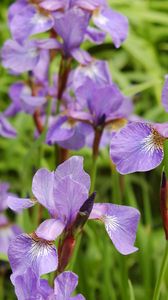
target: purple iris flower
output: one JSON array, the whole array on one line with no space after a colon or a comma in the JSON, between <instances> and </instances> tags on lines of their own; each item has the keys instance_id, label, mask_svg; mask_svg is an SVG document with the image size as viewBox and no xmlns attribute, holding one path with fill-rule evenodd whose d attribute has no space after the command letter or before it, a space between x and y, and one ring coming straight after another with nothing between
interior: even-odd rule
<instances>
[{"instance_id":1,"label":"purple iris flower","mask_svg":"<svg viewBox=\"0 0 168 300\"><path fill-rule=\"evenodd\" d=\"M63 52L64 57L73 57L80 63L84 65L90 63L92 59L88 52L85 51L81 49L80 48L81 43L83 42L86 31L89 21L89 17L90 17L88 13L84 13L82 10L78 9L71 9L69 10L63 14L59 14L55 16L55 23L54 28L58 35L62 38L63 42L60 48Z\"/></svg>"},{"instance_id":2,"label":"purple iris flower","mask_svg":"<svg viewBox=\"0 0 168 300\"><path fill-rule=\"evenodd\" d=\"M109 8L105 0L85 0L87 1L79 0L74 0L72 5L79 7L84 10L92 12L92 16L94 24L100 29L105 32L110 34L112 38L114 44L116 48L120 47L120 45L124 42L127 37L128 31L128 21L126 17L116 11Z\"/></svg>"},{"instance_id":3,"label":"purple iris flower","mask_svg":"<svg viewBox=\"0 0 168 300\"><path fill-rule=\"evenodd\" d=\"M163 144L165 139L168 138L168 123L162 124L156 124L141 122L132 122L118 132L114 134L111 141L110 154L113 161L116 166L118 171L122 174L126 174L134 172L147 171L155 168L162 162L164 154L163 151Z\"/></svg>"},{"instance_id":4,"label":"purple iris flower","mask_svg":"<svg viewBox=\"0 0 168 300\"><path fill-rule=\"evenodd\" d=\"M21 231L17 226L13 225L11 225L9 221L5 215L4 216L4 211L8 208L7 199L10 194L8 193L9 185L6 183L0 183L0 253L7 254L8 249L11 239L21 233Z\"/></svg>"},{"instance_id":5,"label":"purple iris flower","mask_svg":"<svg viewBox=\"0 0 168 300\"><path fill-rule=\"evenodd\" d=\"M23 82L17 82L12 85L9 90L9 95L12 101L11 105L10 105L4 113L6 117L13 116L18 113L18 112L23 111L30 114L33 114L37 108L42 106L42 105L46 103L47 99L46 98L47 92L47 88L41 87L39 85L38 91L38 95L36 96L32 96L32 91L30 87Z\"/></svg>"},{"instance_id":6,"label":"purple iris flower","mask_svg":"<svg viewBox=\"0 0 168 300\"><path fill-rule=\"evenodd\" d=\"M20 73L28 71L34 71L37 66L40 68L39 65L41 59L43 59L44 52L43 50L55 49L59 49L60 48L60 44L54 39L45 39L41 40L35 40L25 41L24 44L20 44L16 41L12 40L7 40L3 46L1 55L2 57L2 64L4 67L9 69L15 72ZM45 65L46 64L42 65L41 67Z\"/></svg>"},{"instance_id":7,"label":"purple iris flower","mask_svg":"<svg viewBox=\"0 0 168 300\"><path fill-rule=\"evenodd\" d=\"M105 135L109 135L108 131L112 131L110 125L118 123L129 116L132 112L132 102L124 96L122 94L116 85L112 82L106 62L102 61L94 61L87 66L78 67L71 75L71 83L68 89L74 91L76 98L71 96L71 105L67 106L65 111L62 116L58 117L57 121L50 126L47 133L46 142L49 144L57 143L64 148L73 150L77 150L85 146L84 145L93 143L94 129L100 126L104 127L104 136L101 137L106 139ZM111 142L108 139L108 144ZM89 139L91 142L87 143Z\"/></svg>"},{"instance_id":8,"label":"purple iris flower","mask_svg":"<svg viewBox=\"0 0 168 300\"><path fill-rule=\"evenodd\" d=\"M0 136L8 138L15 138L16 136L16 131L7 120L3 114L0 114Z\"/></svg>"},{"instance_id":9,"label":"purple iris flower","mask_svg":"<svg viewBox=\"0 0 168 300\"><path fill-rule=\"evenodd\" d=\"M38 170L33 179L32 188L33 193L39 203L43 205L49 212L52 218L44 221L37 229L35 233L38 238L46 242L54 240L63 232L67 232L73 225L80 209L88 198L90 183L90 177L83 169L83 158L78 156L73 156L58 167L55 172L51 172L46 169L42 169ZM90 219L100 219L105 224L106 230L113 243L119 252L125 255L129 254L137 250L133 245L135 240L138 221L139 221L139 213L137 209L131 207L119 206L111 204L95 204L91 213ZM27 264L27 257L29 257L29 261L32 261L31 254L35 260L33 264L38 265L37 259L40 260L41 254L38 254L37 247L35 247L35 241L29 236L18 236L16 240L11 243L9 250L9 258L13 269L18 268L25 269L25 265ZM18 203L17 202L17 198L8 197L8 206L16 211L26 207L26 203L29 208L30 205L30 200L26 199L26 202L18 198ZM42 266L45 268L54 262L49 263ZM23 253L24 255L24 266L22 263Z\"/></svg>"},{"instance_id":10,"label":"purple iris flower","mask_svg":"<svg viewBox=\"0 0 168 300\"><path fill-rule=\"evenodd\" d=\"M56 277L54 281L54 289L50 287L46 279L41 279L35 274L31 268L30 268L23 274L16 276L14 280L12 274L11 278L15 287L15 292L17 296L18 300L31 300L35 299L46 300L84 300L85 298L80 294L77 295L73 297L71 295L75 289L78 283L78 277L75 273L68 271L64 272Z\"/></svg>"},{"instance_id":11,"label":"purple iris flower","mask_svg":"<svg viewBox=\"0 0 168 300\"><path fill-rule=\"evenodd\" d=\"M31 300L36 299L45 300L50 299L49 296L53 294L53 290L49 285L47 281L48 280L41 279L35 274L31 268L28 268L25 272L15 277L12 274L11 278L13 285L14 283L15 291L18 300Z\"/></svg>"},{"instance_id":12,"label":"purple iris flower","mask_svg":"<svg viewBox=\"0 0 168 300\"><path fill-rule=\"evenodd\" d=\"M9 25L10 29L13 39L19 42L19 43L23 43L29 36L36 34L45 32L49 30L53 27L54 23L54 17L47 11L45 11L41 9L39 9L38 5L34 5L30 3L28 2L30 1L22 1L18 2L18 1L10 6L8 15Z\"/></svg>"},{"instance_id":13,"label":"purple iris flower","mask_svg":"<svg viewBox=\"0 0 168 300\"><path fill-rule=\"evenodd\" d=\"M102 42L105 36L101 32L109 33L112 38L114 45L118 48L124 42L127 37L128 33L128 21L126 17L116 11L109 8L105 0L66 0L60 1L56 0L45 0L40 3L40 6L44 8L51 11L63 10L65 12L73 8L79 8L85 12L89 12L95 25L103 32L98 31L93 27L88 28L87 34L91 40L95 42Z\"/></svg>"},{"instance_id":14,"label":"purple iris flower","mask_svg":"<svg viewBox=\"0 0 168 300\"><path fill-rule=\"evenodd\" d=\"M78 109L73 111L73 110L69 111L68 114L70 118L85 122L95 127L103 125L104 126L109 123L115 120L123 117L122 112L119 108L124 104L125 98L118 88L116 84L112 83L101 86L97 83L96 84L91 80L87 79L83 85L79 87L76 91L76 96L78 105Z\"/></svg>"}]
</instances>

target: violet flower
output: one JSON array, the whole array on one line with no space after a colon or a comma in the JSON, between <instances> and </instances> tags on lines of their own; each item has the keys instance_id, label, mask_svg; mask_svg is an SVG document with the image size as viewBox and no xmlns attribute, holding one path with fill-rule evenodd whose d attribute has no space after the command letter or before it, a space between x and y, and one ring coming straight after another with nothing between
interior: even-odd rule
<instances>
[{"instance_id":1,"label":"violet flower","mask_svg":"<svg viewBox=\"0 0 168 300\"><path fill-rule=\"evenodd\" d=\"M55 240L63 231L66 232L72 228L80 210L88 197L90 185L90 177L83 169L83 157L73 156L58 167L55 172L50 172L45 169L38 170L33 179L32 190L34 195L39 203L45 207L49 212L52 218L44 221L35 232L39 239L47 241ZM113 243L119 252L125 255L130 254L138 249L133 246L135 239L137 227L139 219L139 212L135 208L115 205L111 204L95 204L91 213L90 219L100 219L105 224L106 230ZM24 258L24 264L22 267L22 257L29 253L30 260L32 259L30 255L32 253L35 262L40 256L36 248L32 248L32 243L35 243L30 236L21 236L11 243L9 254L10 261L12 262L12 268L20 268L25 269L25 264L27 264L27 259ZM8 206L16 211L22 207L26 207L24 200L19 199L17 204L17 198L8 197ZM20 249L24 250L19 254ZM26 199L29 208L28 199ZM32 250L36 249L36 253ZM23 206L21 203L22 200Z\"/></svg>"},{"instance_id":2,"label":"violet flower","mask_svg":"<svg viewBox=\"0 0 168 300\"><path fill-rule=\"evenodd\" d=\"M32 3L32 4L28 1L17 1L17 2L13 4L10 6L8 16L9 26L13 39L20 43L23 43L28 37L33 35L36 34L45 32L52 28L54 24L54 17L48 12L50 11L43 10L38 7L39 6Z\"/></svg>"},{"instance_id":3,"label":"violet flower","mask_svg":"<svg viewBox=\"0 0 168 300\"><path fill-rule=\"evenodd\" d=\"M60 44L54 39L44 39L42 40L35 40L25 41L24 44L20 44L17 42L13 40L7 40L3 46L1 55L2 57L2 64L4 67L9 69L15 72L20 73L28 71L34 71L35 69L38 65L41 59L41 55L44 55L43 50L55 49L59 49L60 48Z\"/></svg>"},{"instance_id":4,"label":"violet flower","mask_svg":"<svg viewBox=\"0 0 168 300\"><path fill-rule=\"evenodd\" d=\"M17 296L18 300L38 299L43 300L84 300L85 298L80 294L77 295L73 297L71 295L75 289L78 283L78 277L75 273L68 271L64 272L56 277L54 281L54 289L50 287L46 279L41 279L35 274L31 268L27 268L29 269L24 273L13 278L12 274L11 279L15 287L15 292Z\"/></svg>"},{"instance_id":5,"label":"violet flower","mask_svg":"<svg viewBox=\"0 0 168 300\"><path fill-rule=\"evenodd\" d=\"M37 90L38 92L37 96L32 96L32 91L30 87L23 82L19 81L21 82L13 83L9 90L9 95L12 101L12 102L9 107L8 107L4 113L7 117L16 115L18 112L22 111L29 114L33 114L35 112L36 108L40 107L47 102L46 96L47 94L47 88L41 87L39 86Z\"/></svg>"},{"instance_id":6,"label":"violet flower","mask_svg":"<svg viewBox=\"0 0 168 300\"><path fill-rule=\"evenodd\" d=\"M12 274L11 278L12 282L14 285L15 289L15 293L17 297L18 300L22 300L35 299L45 300L50 299L49 296L53 294L53 290L49 285L47 281L48 280L41 279L35 274L31 268L28 268L25 272L15 277Z\"/></svg>"},{"instance_id":7,"label":"violet flower","mask_svg":"<svg viewBox=\"0 0 168 300\"><path fill-rule=\"evenodd\" d=\"M75 92L75 97L71 99L71 105L67 105L65 112L63 110L63 115L59 116L57 120L50 126L46 137L46 141L49 145L57 143L65 149L76 150L93 143L94 130L100 128L102 131L102 137L105 141L107 136L110 136L113 129L121 126L132 112L132 104L130 100L125 97L111 80L108 68L107 67L106 62L100 61L95 61L87 66L79 67L71 75L71 84L69 89ZM102 101L106 100L105 104L102 107ZM110 139L108 139L108 144L110 143Z\"/></svg>"},{"instance_id":8,"label":"violet flower","mask_svg":"<svg viewBox=\"0 0 168 300\"><path fill-rule=\"evenodd\" d=\"M8 208L7 199L10 194L8 193L9 185L6 183L0 183L0 253L7 254L8 249L11 239L21 233L21 230L17 226L10 224L9 220L7 218L4 213L7 208Z\"/></svg>"},{"instance_id":9,"label":"violet flower","mask_svg":"<svg viewBox=\"0 0 168 300\"><path fill-rule=\"evenodd\" d=\"M111 122L116 119L122 118L122 114L119 109L125 100L125 98L118 88L116 84L113 83L102 86L99 86L99 84L94 84L93 80L86 80L84 85L80 86L76 91L77 104L78 103L81 110L75 111L70 111L69 114L72 118L88 123L95 127L98 126L105 125ZM102 106L102 101L105 100Z\"/></svg>"},{"instance_id":10,"label":"violet flower","mask_svg":"<svg viewBox=\"0 0 168 300\"><path fill-rule=\"evenodd\" d=\"M58 10L64 10L65 12L73 8L79 8L85 12L89 12L95 25L102 31L106 33L109 33L112 38L114 45L118 48L124 42L127 37L128 31L128 21L126 17L116 11L109 8L105 0L65 0L61 1L49 0L43 0L39 5L45 9L49 10L54 12ZM97 41L97 37L99 42L103 41L104 37L102 34L98 38L98 31L93 26L92 28L88 27L87 34L91 39L93 41Z\"/></svg>"},{"instance_id":11,"label":"violet flower","mask_svg":"<svg viewBox=\"0 0 168 300\"><path fill-rule=\"evenodd\" d=\"M134 172L147 171L155 168L162 162L164 154L163 151L163 144L165 139L168 138L168 123L162 124L154 124L142 122L132 122L118 132L113 135L111 142L110 154L113 161L119 173L126 174Z\"/></svg>"}]
</instances>

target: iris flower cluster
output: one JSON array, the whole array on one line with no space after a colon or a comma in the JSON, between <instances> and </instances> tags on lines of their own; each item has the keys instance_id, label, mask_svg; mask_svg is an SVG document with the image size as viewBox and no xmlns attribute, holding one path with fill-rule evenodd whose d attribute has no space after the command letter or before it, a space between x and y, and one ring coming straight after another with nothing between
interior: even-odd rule
<instances>
[{"instance_id":1,"label":"iris flower cluster","mask_svg":"<svg viewBox=\"0 0 168 300\"><path fill-rule=\"evenodd\" d=\"M107 62L94 59L83 46L87 40L99 45L105 40L106 34L110 35L116 48L120 47L128 35L128 22L126 17L109 8L105 0L18 0L8 8L8 23L12 38L6 41L2 49L2 64L14 77L26 72L20 81L14 83L9 89L10 105L0 116L0 135L9 138L16 138L16 132L6 119L22 112L32 115L38 132L34 137L46 130L45 142L49 145L57 144L65 150L77 150L89 145L93 150L93 157L98 156L99 148L111 144L111 155L118 168L118 163L122 151L127 152L124 147L119 151L117 147L120 137L124 131L135 124L131 122L132 106L131 100L125 97L111 78ZM42 299L69 300L73 299L80 300L85 298L80 294L73 297L72 295L78 283L78 276L70 271L66 271L75 246L77 237L88 220L96 220L104 224L107 234L118 251L125 256L138 250L134 245L137 227L140 215L138 210L134 208L107 203L94 203L96 192L90 193L90 176L83 170L83 158L79 156L72 156L61 164L53 171L42 168L35 173L32 183L32 198L21 199L15 195L8 194L6 185L2 185L3 194L0 206L1 212L7 206L17 213L21 213L23 209L28 209L36 205L41 205L48 213L49 219L44 220L32 233L21 233L11 239L10 245L7 244L9 261L12 269L11 280L15 288L16 294L19 300ZM158 137L162 128L157 125L139 123L139 135L142 126L146 130L144 148L146 152L152 148L152 141L158 145L163 140ZM52 288L41 276L54 271L55 277ZM55 63L55 57L60 59L60 64L58 73L51 74L51 65ZM6 230L7 222L4 215L0 215L0 239L4 225ZM120 129L128 123L128 126L115 135L115 131ZM45 112L51 102L49 114ZM157 145L158 156L162 152ZM42 34L40 39L36 34ZM146 135L151 131L151 136ZM12 226L9 232L13 232Z\"/></svg>"},{"instance_id":2,"label":"iris flower cluster","mask_svg":"<svg viewBox=\"0 0 168 300\"><path fill-rule=\"evenodd\" d=\"M47 283L40 280L40 276L56 270L63 275L56 277L55 286L59 285L60 279L67 275L67 287L71 282L71 276L75 278L73 273L62 273L66 267L68 263L75 245L76 235L83 227L85 223L88 219L101 221L104 225L107 233L118 251L123 255L127 255L136 251L137 249L134 245L136 234L137 225L139 220L139 213L137 209L131 207L115 205L108 203L94 203L95 193L89 196L90 182L90 177L83 169L83 158L78 156L73 156L66 161L58 166L56 170L51 172L46 169L39 169L34 176L32 183L33 200L29 199L22 199L12 196L8 196L8 206L16 212L21 212L23 209L31 207L39 203L49 211L50 218L41 223L34 232L27 234L23 233L12 240L9 247L8 254L11 267L13 272L11 278L16 290L16 294L20 296L21 290L25 288L19 283L23 281L26 291L29 287L29 283L26 279L31 271L37 279L31 283L34 285L37 281L36 292L42 293L43 285ZM58 253L54 241L59 238ZM56 296L52 299L63 299ZM69 300L69 295L65 299Z\"/></svg>"}]
</instances>

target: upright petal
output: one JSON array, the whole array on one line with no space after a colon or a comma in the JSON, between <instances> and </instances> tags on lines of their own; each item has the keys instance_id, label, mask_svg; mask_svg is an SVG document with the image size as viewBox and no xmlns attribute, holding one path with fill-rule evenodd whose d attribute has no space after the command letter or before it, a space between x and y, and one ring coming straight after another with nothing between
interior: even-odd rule
<instances>
[{"instance_id":1,"label":"upright petal","mask_svg":"<svg viewBox=\"0 0 168 300\"><path fill-rule=\"evenodd\" d=\"M54 240L62 233L65 227L65 224L58 219L48 219L50 220L46 220L42 223L39 226L35 232L36 232L37 236L46 240L50 240L48 241Z\"/></svg>"},{"instance_id":2,"label":"upright petal","mask_svg":"<svg viewBox=\"0 0 168 300\"><path fill-rule=\"evenodd\" d=\"M67 176L71 176L72 179L77 182L85 186L88 191L90 187L90 176L84 171L83 166L83 157L79 156L73 156L58 166L55 172L55 180L58 181L66 177Z\"/></svg>"},{"instance_id":3,"label":"upright petal","mask_svg":"<svg viewBox=\"0 0 168 300\"><path fill-rule=\"evenodd\" d=\"M112 138L110 150L110 154L113 161L116 166L118 171L122 174L124 174L141 171L147 171L152 169L158 166L161 162L163 158L163 145L164 137L159 134L154 128L153 125L146 123L135 122L129 124L118 132L112 136Z\"/></svg>"},{"instance_id":4,"label":"upright petal","mask_svg":"<svg viewBox=\"0 0 168 300\"><path fill-rule=\"evenodd\" d=\"M56 216L57 216L64 222L66 222L66 226L67 225L71 224L76 216L77 213L82 205L88 197L88 191L85 186L72 179L71 175L69 175L59 180L55 185L54 192L55 206L55 210Z\"/></svg>"},{"instance_id":5,"label":"upright petal","mask_svg":"<svg viewBox=\"0 0 168 300\"><path fill-rule=\"evenodd\" d=\"M55 18L55 29L58 35L62 37L64 44L64 50L65 54L69 55L70 50L74 49L79 47L83 40L89 20L89 15L86 13L82 12L82 10L76 9L71 9L62 15L58 17Z\"/></svg>"},{"instance_id":6,"label":"upright petal","mask_svg":"<svg viewBox=\"0 0 168 300\"><path fill-rule=\"evenodd\" d=\"M53 271L57 269L58 261L57 252L53 242L50 242L39 238L34 233L30 235L26 234L19 235L11 241L8 252L9 259L12 270L15 276L23 274L28 268L32 268L33 272L34 272L39 276Z\"/></svg>"},{"instance_id":7,"label":"upright petal","mask_svg":"<svg viewBox=\"0 0 168 300\"><path fill-rule=\"evenodd\" d=\"M127 37L128 33L128 21L126 17L119 13L115 11L108 8L104 8L99 12L98 13L96 12L93 16L93 20L96 26L97 26L104 31L109 33L111 36L114 44L116 48L120 47L120 45L124 42Z\"/></svg>"},{"instance_id":8,"label":"upright petal","mask_svg":"<svg viewBox=\"0 0 168 300\"><path fill-rule=\"evenodd\" d=\"M32 187L32 191L34 195L41 204L49 210L49 212L50 212L54 213L55 203L54 194L53 196L54 180L54 173L42 168L37 171L33 178Z\"/></svg>"},{"instance_id":9,"label":"upright petal","mask_svg":"<svg viewBox=\"0 0 168 300\"><path fill-rule=\"evenodd\" d=\"M78 300L82 300L86 299L81 295L78 295L74 297L71 297L71 295L75 289L78 283L78 277L75 273L67 271L62 273L58 276L57 277L54 282L54 294L57 300L67 300L74 299Z\"/></svg>"},{"instance_id":10,"label":"upright petal","mask_svg":"<svg viewBox=\"0 0 168 300\"><path fill-rule=\"evenodd\" d=\"M99 219L104 222L106 230L115 247L121 254L126 255L131 253L137 251L137 248L133 246L135 241L138 222L139 222L140 214L138 210L134 208L126 206L122 206L111 204L94 204L94 206L90 216L90 219Z\"/></svg>"}]
</instances>

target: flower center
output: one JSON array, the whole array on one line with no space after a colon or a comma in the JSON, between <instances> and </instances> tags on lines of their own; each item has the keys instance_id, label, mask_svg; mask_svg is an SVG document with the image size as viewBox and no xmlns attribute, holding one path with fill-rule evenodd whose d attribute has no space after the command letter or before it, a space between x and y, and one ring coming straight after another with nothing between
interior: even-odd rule
<instances>
[{"instance_id":1,"label":"flower center","mask_svg":"<svg viewBox=\"0 0 168 300\"><path fill-rule=\"evenodd\" d=\"M152 152L152 153L156 150L162 150L163 148L163 143L165 139L164 137L160 135L156 129L152 128L151 127L151 132L148 136L144 138L142 142L143 150L147 151L148 152Z\"/></svg>"}]
</instances>

